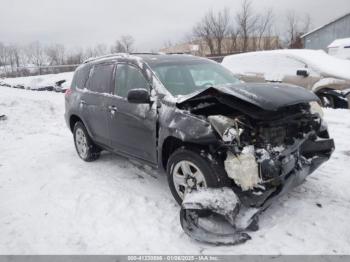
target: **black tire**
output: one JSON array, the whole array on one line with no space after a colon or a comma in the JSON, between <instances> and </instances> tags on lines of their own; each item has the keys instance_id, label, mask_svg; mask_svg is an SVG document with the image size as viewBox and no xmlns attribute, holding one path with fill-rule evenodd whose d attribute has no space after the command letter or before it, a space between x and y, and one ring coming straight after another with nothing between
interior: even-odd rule
<instances>
[{"instance_id":1,"label":"black tire","mask_svg":"<svg viewBox=\"0 0 350 262\"><path fill-rule=\"evenodd\" d=\"M193 149L180 148L175 151L170 157L167 164L167 177L170 190L173 196L180 206L182 202L181 196L177 193L173 179L173 174L176 164L182 161L189 161L196 165L200 169L205 179L207 188L214 188L223 187L227 186L230 187L232 183L228 177L224 168L223 163L215 163L201 155L199 150Z\"/></svg>"},{"instance_id":2,"label":"black tire","mask_svg":"<svg viewBox=\"0 0 350 262\"><path fill-rule=\"evenodd\" d=\"M335 108L335 106L334 97L331 95L323 94L319 94L318 96L320 99L323 107L330 108Z\"/></svg>"},{"instance_id":3,"label":"black tire","mask_svg":"<svg viewBox=\"0 0 350 262\"><path fill-rule=\"evenodd\" d=\"M100 156L101 149L96 145L94 143L88 133L83 123L79 121L75 123L73 131L74 142L77 153L79 157L83 160L87 162L91 162L97 160ZM81 132L85 135L86 141L86 145L85 150L86 148L86 153L83 154L79 151L78 146L77 135L80 131Z\"/></svg>"}]
</instances>

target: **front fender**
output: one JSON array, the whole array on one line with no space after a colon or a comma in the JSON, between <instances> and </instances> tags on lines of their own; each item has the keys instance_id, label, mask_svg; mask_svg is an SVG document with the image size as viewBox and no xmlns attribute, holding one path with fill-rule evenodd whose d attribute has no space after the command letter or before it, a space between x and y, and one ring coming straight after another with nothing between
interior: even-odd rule
<instances>
[{"instance_id":1,"label":"front fender","mask_svg":"<svg viewBox=\"0 0 350 262\"><path fill-rule=\"evenodd\" d=\"M328 88L338 90L343 90L350 86L350 82L342 79L330 78L323 78L317 82L313 85L312 90L315 94L316 93L321 90L325 88Z\"/></svg>"}]
</instances>

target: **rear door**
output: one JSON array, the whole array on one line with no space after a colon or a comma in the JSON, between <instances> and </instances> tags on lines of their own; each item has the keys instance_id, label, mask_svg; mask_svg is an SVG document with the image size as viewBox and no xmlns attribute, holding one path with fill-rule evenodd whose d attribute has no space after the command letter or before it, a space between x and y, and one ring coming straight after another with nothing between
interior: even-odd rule
<instances>
[{"instance_id":1,"label":"rear door","mask_svg":"<svg viewBox=\"0 0 350 262\"><path fill-rule=\"evenodd\" d=\"M108 105L108 98L111 94L112 80L114 64L100 64L92 67L90 71L90 76L86 84L86 89L82 90L82 98L79 105L83 108L83 115L84 121L94 141L104 145L108 146L109 142L108 118L109 114Z\"/></svg>"},{"instance_id":2,"label":"rear door","mask_svg":"<svg viewBox=\"0 0 350 262\"><path fill-rule=\"evenodd\" d=\"M157 117L155 104L132 104L127 101L127 94L132 89L146 89L150 92L150 83L146 79L140 68L135 65L126 63L122 63L117 65L115 72L114 89L114 96L110 98L109 108L110 110L109 118L109 123L111 135L111 145L116 151L120 151L131 156L136 157L154 164L157 162L156 145L156 125Z\"/></svg>"}]
</instances>

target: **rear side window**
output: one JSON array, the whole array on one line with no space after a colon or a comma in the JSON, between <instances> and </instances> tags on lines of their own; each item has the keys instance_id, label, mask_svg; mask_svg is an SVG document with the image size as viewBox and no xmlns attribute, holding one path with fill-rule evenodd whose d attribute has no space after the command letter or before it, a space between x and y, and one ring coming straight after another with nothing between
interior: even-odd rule
<instances>
[{"instance_id":1,"label":"rear side window","mask_svg":"<svg viewBox=\"0 0 350 262\"><path fill-rule=\"evenodd\" d=\"M92 66L85 66L81 68L77 70L76 70L75 74L74 74L72 82L71 87L80 89L84 89L87 81L88 80L91 67Z\"/></svg>"},{"instance_id":2,"label":"rear side window","mask_svg":"<svg viewBox=\"0 0 350 262\"><path fill-rule=\"evenodd\" d=\"M90 66L86 66L82 68L77 72L76 83L77 88L82 89L84 89L87 81L88 80L91 67Z\"/></svg>"},{"instance_id":3,"label":"rear side window","mask_svg":"<svg viewBox=\"0 0 350 262\"><path fill-rule=\"evenodd\" d=\"M110 93L110 91L112 76L114 66L111 64L107 64L105 65L97 65L93 68L91 73L89 74L91 75L88 82L88 89L91 91L101 93Z\"/></svg>"},{"instance_id":4,"label":"rear side window","mask_svg":"<svg viewBox=\"0 0 350 262\"><path fill-rule=\"evenodd\" d=\"M133 66L132 66L125 64L119 64L117 67L116 74L115 89L114 94L118 95L118 96L126 98L129 91L133 89L145 89L149 90L149 86L148 83L145 78L142 74L140 70Z\"/></svg>"}]
</instances>

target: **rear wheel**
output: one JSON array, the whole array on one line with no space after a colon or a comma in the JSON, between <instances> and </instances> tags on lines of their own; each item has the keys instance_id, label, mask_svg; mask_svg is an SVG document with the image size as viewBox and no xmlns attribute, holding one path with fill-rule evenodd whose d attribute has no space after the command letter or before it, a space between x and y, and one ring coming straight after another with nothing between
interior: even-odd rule
<instances>
[{"instance_id":1,"label":"rear wheel","mask_svg":"<svg viewBox=\"0 0 350 262\"><path fill-rule=\"evenodd\" d=\"M189 150L184 148L180 148L173 153L169 158L167 166L168 183L172 194L177 202L181 204L186 194L187 193L193 190L197 190L201 188L212 188L230 186L231 183L224 169L223 165L213 163L201 155L195 150Z\"/></svg>"},{"instance_id":2,"label":"rear wheel","mask_svg":"<svg viewBox=\"0 0 350 262\"><path fill-rule=\"evenodd\" d=\"M74 125L73 136L74 134L74 141L77 153L78 153L79 157L85 161L90 162L98 159L100 155L100 151L101 151L93 142L88 133L83 123L79 121Z\"/></svg>"}]
</instances>

